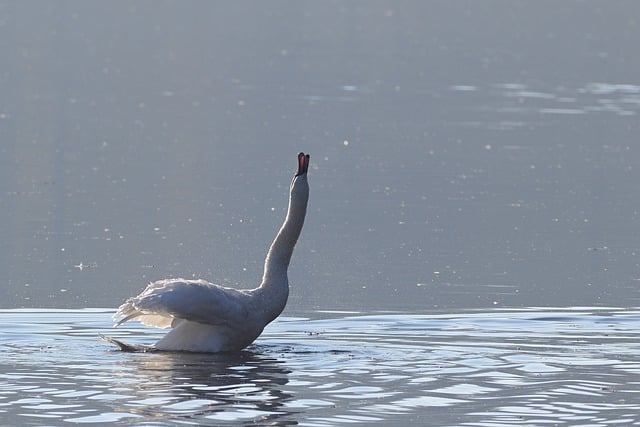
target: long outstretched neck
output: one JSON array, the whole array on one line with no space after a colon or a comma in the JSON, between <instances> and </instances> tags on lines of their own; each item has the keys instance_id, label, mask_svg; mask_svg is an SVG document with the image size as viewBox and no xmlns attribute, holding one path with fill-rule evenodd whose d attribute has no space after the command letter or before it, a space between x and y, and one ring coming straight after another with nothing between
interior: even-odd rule
<instances>
[{"instance_id":1,"label":"long outstretched neck","mask_svg":"<svg viewBox=\"0 0 640 427\"><path fill-rule=\"evenodd\" d=\"M295 245L300 235L303 226L306 213L309 191L307 179L307 172L309 160L309 156L301 153L298 156L298 171L294 177L291 184L287 214L284 222L271 245L265 260L264 272L260 288L269 293L283 294L285 304L288 294L288 284L287 271Z\"/></svg>"}]
</instances>

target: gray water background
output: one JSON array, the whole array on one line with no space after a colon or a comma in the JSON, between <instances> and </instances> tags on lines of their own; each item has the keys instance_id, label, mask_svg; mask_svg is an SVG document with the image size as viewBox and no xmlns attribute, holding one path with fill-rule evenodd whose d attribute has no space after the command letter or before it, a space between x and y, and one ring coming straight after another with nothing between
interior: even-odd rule
<instances>
[{"instance_id":1,"label":"gray water background","mask_svg":"<svg viewBox=\"0 0 640 427\"><path fill-rule=\"evenodd\" d=\"M265 252L283 218L288 188L298 150L311 153L311 201L306 225L292 262L289 313L320 309L368 311L519 306L634 306L638 304L639 160L640 58L638 54L640 4L636 2L463 1L247 2L62 2L0 2L0 239L0 269L4 276L0 302L3 307L114 307L152 280L168 277L198 277L230 286L253 287L259 281Z\"/></svg>"}]
</instances>

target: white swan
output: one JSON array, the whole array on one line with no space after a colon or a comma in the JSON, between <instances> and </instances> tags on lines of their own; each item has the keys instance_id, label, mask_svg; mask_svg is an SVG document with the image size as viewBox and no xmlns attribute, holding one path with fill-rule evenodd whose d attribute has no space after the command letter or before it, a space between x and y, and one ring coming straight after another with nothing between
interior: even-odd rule
<instances>
[{"instance_id":1,"label":"white swan","mask_svg":"<svg viewBox=\"0 0 640 427\"><path fill-rule=\"evenodd\" d=\"M112 338L100 336L105 340L118 346L125 351L151 351L156 350L175 351L211 352L238 351L252 343L261 333L266 325L275 319L283 310L288 299L289 287L287 272L293 250L302 229L306 213L309 191L307 176L310 156L300 152L298 156L298 169L291 183L287 215L266 256L262 281L258 288L247 290L238 290L213 284L202 280L169 279L152 282L139 295L129 298L116 312L113 319L118 319L116 326L135 319L146 325L162 328L173 328L154 345L127 344Z\"/></svg>"}]
</instances>

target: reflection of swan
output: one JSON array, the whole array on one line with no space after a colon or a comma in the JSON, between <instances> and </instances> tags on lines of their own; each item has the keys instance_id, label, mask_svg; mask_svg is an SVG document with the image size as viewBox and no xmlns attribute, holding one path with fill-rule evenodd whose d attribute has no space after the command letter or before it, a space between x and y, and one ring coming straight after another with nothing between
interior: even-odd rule
<instances>
[{"instance_id":1,"label":"reflection of swan","mask_svg":"<svg viewBox=\"0 0 640 427\"><path fill-rule=\"evenodd\" d=\"M108 337L102 337L126 351L160 350L206 352L238 351L253 342L261 333L266 325L275 319L283 310L287 301L289 290L287 270L294 247L302 229L306 212L309 189L307 179L309 156L301 152L298 156L298 169L291 183L287 217L271 245L266 257L262 282L258 288L247 290L238 290L220 286L201 280L169 279L150 283L144 291L122 303L114 317L122 316L115 326L136 319L149 326L173 329L153 346L129 345Z\"/></svg>"},{"instance_id":2,"label":"reflection of swan","mask_svg":"<svg viewBox=\"0 0 640 427\"><path fill-rule=\"evenodd\" d=\"M118 360L114 375L109 381L114 393L130 397L126 399L110 401L107 412L125 413L140 415L138 423L150 422L161 425L164 421L186 420L201 425L272 425L293 425L299 409L287 407L293 399L292 393L286 391L290 370L269 351L256 351L249 349L232 353L209 354L205 353L159 352L128 356Z\"/></svg>"}]
</instances>

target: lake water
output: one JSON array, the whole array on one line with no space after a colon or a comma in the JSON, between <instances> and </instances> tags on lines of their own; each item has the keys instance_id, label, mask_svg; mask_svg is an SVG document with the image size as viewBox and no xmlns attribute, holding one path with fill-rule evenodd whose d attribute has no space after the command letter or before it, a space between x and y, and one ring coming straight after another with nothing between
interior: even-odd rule
<instances>
[{"instance_id":1,"label":"lake water","mask_svg":"<svg viewBox=\"0 0 640 427\"><path fill-rule=\"evenodd\" d=\"M520 1L388 2L275 2L259 7L252 2L194 3L139 1L121 7L103 2L71 1L59 3L0 2L5 17L0 23L3 71L0 75L0 204L0 266L6 285L0 288L1 307L115 307L150 281L168 277L197 277L231 286L252 287L258 283L266 250L282 220L297 152L311 152L311 197L307 222L291 265L292 310L419 310L427 308L488 308L496 306L639 306L640 176L640 56L636 55L640 2L617 2L604 8L587 7L579 1L553 3Z\"/></svg>"},{"instance_id":2,"label":"lake water","mask_svg":"<svg viewBox=\"0 0 640 427\"><path fill-rule=\"evenodd\" d=\"M194 424L259 423L318 425L425 422L430 425L631 425L638 422L638 307L640 303L640 57L638 53L640 2L524 1L351 1L189 2L141 0L125 3L71 0L47 3L0 1L0 254L1 362L0 409L3 422L16 425L54 425L76 423ZM251 348L236 356L119 353L95 338L99 332L149 343L159 332L139 327L109 331L111 309L152 281L169 277L201 278L232 287L255 287L261 277L264 255L283 218L288 188L299 150L311 153L309 212L290 267L291 295L285 312Z\"/></svg>"},{"instance_id":3,"label":"lake water","mask_svg":"<svg viewBox=\"0 0 640 427\"><path fill-rule=\"evenodd\" d=\"M567 308L551 309L471 311L451 313L396 313L376 314L314 313L308 318L283 317L270 326L257 342L239 354L122 353L96 337L99 332L136 342L151 342L154 335L137 328L109 330L111 310L2 310L0 316L3 331L0 335L0 412L4 425L134 424L139 425L296 425L310 426L414 424L436 426L459 426L556 425L581 426L640 425L640 343L636 337L640 324L640 311L616 309Z\"/></svg>"}]
</instances>

